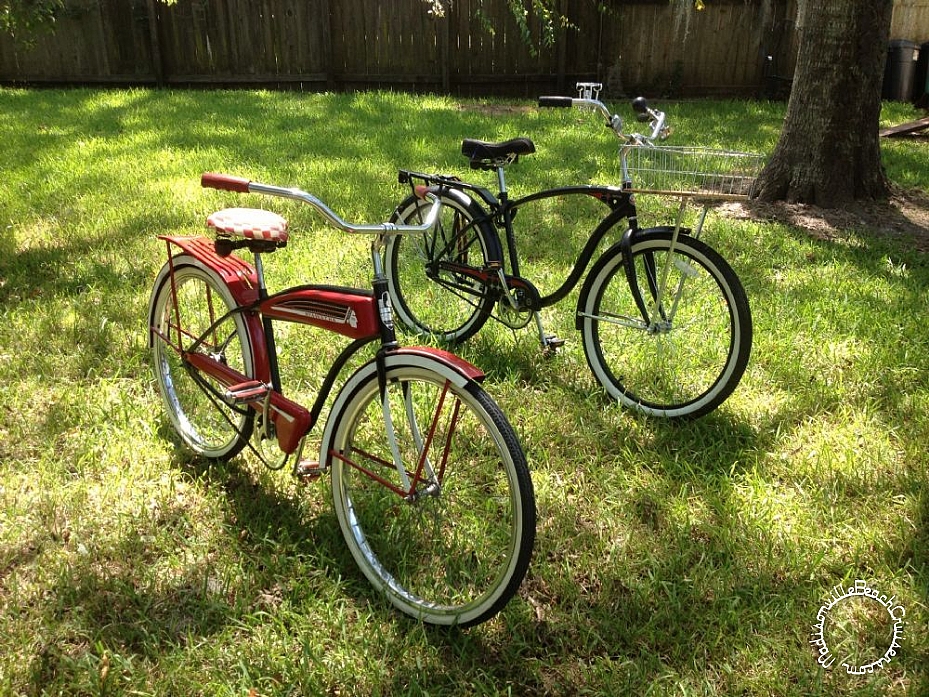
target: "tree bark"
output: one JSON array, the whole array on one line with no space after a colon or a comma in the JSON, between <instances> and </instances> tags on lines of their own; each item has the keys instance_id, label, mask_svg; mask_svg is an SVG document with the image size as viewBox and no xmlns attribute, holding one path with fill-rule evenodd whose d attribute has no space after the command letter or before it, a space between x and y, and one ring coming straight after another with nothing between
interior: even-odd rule
<instances>
[{"instance_id":1,"label":"tree bark","mask_svg":"<svg viewBox=\"0 0 929 697\"><path fill-rule=\"evenodd\" d=\"M879 123L883 74L889 35L893 0L800 0L798 11L799 48L796 68L783 129L772 157L759 178L758 198L769 201L780 200L815 204L827 208L841 207L855 200L886 198L890 189L880 161Z\"/></svg>"}]
</instances>

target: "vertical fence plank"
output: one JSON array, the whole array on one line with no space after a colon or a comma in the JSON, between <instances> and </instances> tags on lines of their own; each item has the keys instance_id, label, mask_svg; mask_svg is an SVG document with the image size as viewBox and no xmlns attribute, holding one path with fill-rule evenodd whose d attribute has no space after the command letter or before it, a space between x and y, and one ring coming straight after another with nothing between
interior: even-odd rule
<instances>
[{"instance_id":1,"label":"vertical fence plank","mask_svg":"<svg viewBox=\"0 0 929 697\"><path fill-rule=\"evenodd\" d=\"M159 29L159 25L157 9L155 4L157 0L146 0L146 13L148 24L150 48L152 59L152 66L155 82L159 87L164 85L164 67L162 61L162 56Z\"/></svg>"}]
</instances>

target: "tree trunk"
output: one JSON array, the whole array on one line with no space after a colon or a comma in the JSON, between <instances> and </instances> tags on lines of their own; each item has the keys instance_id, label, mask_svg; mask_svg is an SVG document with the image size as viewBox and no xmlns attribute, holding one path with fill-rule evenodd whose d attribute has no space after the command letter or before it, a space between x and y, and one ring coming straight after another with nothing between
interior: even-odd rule
<instances>
[{"instance_id":1,"label":"tree trunk","mask_svg":"<svg viewBox=\"0 0 929 697\"><path fill-rule=\"evenodd\" d=\"M884 198L890 190L880 162L879 123L883 74L889 34L893 0L800 0L798 12L799 51L792 89L783 130L771 159L759 178L758 198L769 201L780 200L815 204L827 208L839 207L854 200Z\"/></svg>"}]
</instances>

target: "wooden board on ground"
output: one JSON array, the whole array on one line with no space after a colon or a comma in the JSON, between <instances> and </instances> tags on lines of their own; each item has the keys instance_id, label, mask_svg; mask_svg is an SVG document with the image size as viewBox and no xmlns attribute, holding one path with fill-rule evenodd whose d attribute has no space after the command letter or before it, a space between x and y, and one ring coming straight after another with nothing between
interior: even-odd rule
<instances>
[{"instance_id":1,"label":"wooden board on ground","mask_svg":"<svg viewBox=\"0 0 929 697\"><path fill-rule=\"evenodd\" d=\"M882 137L895 137L905 135L911 135L929 129L929 116L918 120L883 129L878 133Z\"/></svg>"}]
</instances>

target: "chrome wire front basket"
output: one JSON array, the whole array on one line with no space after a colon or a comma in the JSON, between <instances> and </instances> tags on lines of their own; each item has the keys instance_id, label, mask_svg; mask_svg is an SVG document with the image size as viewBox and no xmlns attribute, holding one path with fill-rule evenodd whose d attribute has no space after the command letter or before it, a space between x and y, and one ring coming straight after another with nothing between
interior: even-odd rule
<instances>
[{"instance_id":1,"label":"chrome wire front basket","mask_svg":"<svg viewBox=\"0 0 929 697\"><path fill-rule=\"evenodd\" d=\"M748 198L753 194L757 177L764 165L764 155L696 147L673 147L642 145L630 145L623 148L634 191L680 196L692 196L701 198L730 200Z\"/></svg>"}]
</instances>

